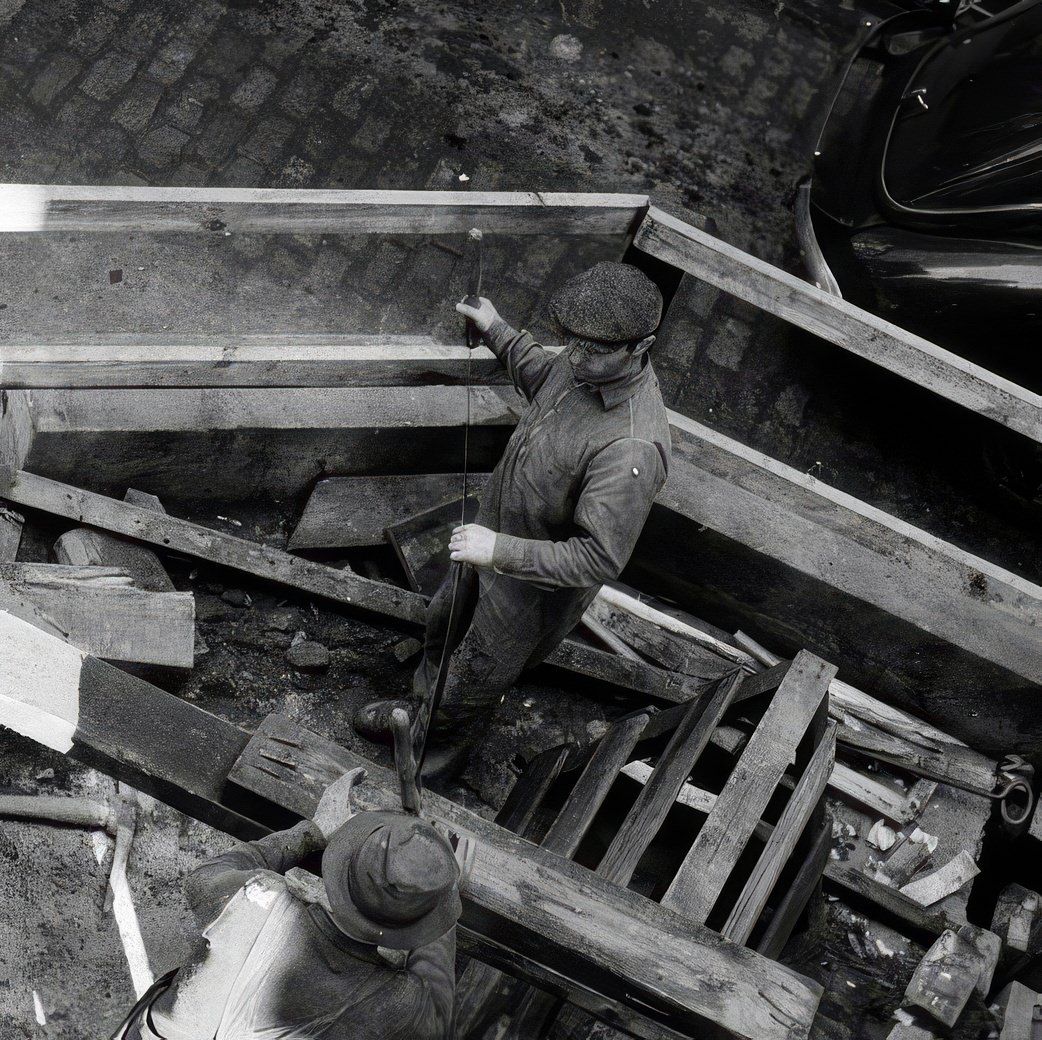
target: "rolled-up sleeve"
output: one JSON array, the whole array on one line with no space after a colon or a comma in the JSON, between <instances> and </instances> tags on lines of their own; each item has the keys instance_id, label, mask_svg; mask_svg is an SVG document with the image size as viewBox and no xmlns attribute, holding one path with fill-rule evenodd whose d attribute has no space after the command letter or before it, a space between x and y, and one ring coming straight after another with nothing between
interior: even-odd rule
<instances>
[{"instance_id":1,"label":"rolled-up sleeve","mask_svg":"<svg viewBox=\"0 0 1042 1040\"><path fill-rule=\"evenodd\" d=\"M503 365L512 383L530 402L543 384L555 359L555 355L544 348L526 331L518 332L501 319L497 319L483 335L484 341Z\"/></svg>"},{"instance_id":2,"label":"rolled-up sleeve","mask_svg":"<svg viewBox=\"0 0 1042 1040\"><path fill-rule=\"evenodd\" d=\"M588 465L573 520L581 533L561 541L542 540L497 534L492 563L496 572L557 587L591 587L617 578L629 560L657 493L665 481L666 472L661 452L653 442L635 438L623 438L605 447Z\"/></svg>"}]
</instances>

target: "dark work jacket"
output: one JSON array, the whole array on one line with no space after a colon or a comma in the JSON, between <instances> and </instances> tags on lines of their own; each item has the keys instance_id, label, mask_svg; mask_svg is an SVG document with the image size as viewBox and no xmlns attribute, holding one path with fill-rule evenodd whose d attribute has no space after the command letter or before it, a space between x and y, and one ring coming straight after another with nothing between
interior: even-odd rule
<instances>
[{"instance_id":1,"label":"dark work jacket","mask_svg":"<svg viewBox=\"0 0 1042 1040\"><path fill-rule=\"evenodd\" d=\"M504 365L513 383L529 402L483 494L478 522L497 532L493 562L494 571L546 588L595 590L604 582L617 578L630 557L656 495L666 479L671 451L668 418L651 362L618 385L597 386L576 381L569 359L572 346L556 355L543 349L527 332L517 332L499 320L485 333L485 341Z\"/></svg>"},{"instance_id":2,"label":"dark work jacket","mask_svg":"<svg viewBox=\"0 0 1042 1040\"><path fill-rule=\"evenodd\" d=\"M307 822L255 842L242 844L200 866L185 883L188 900L207 940L192 963L179 971L170 989L154 1001L150 1013L155 1033L146 1028L141 1035L174 1040L250 1036L321 1040L446 1040L450 1036L454 995L455 928L429 945L410 953L403 969L392 967L372 946L358 942L338 930L320 904L307 902L281 875L323 844L316 828Z\"/></svg>"}]
</instances>

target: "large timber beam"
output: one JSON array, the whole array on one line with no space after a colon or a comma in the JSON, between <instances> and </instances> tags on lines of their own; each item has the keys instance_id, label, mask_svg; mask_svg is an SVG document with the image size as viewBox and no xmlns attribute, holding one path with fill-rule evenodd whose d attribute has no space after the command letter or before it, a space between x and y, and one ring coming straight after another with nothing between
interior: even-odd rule
<instances>
[{"instance_id":1,"label":"large timber beam","mask_svg":"<svg viewBox=\"0 0 1042 1040\"><path fill-rule=\"evenodd\" d=\"M676 413L671 413L673 456L669 479L657 502L737 542L868 603L1037 684L1042 684L1042 588L797 470Z\"/></svg>"},{"instance_id":2,"label":"large timber beam","mask_svg":"<svg viewBox=\"0 0 1042 1040\"><path fill-rule=\"evenodd\" d=\"M474 932L550 969L639 1009L646 1006L698 1036L723 1032L749 1040L806 1040L821 992L820 987L782 966L679 917L643 897L610 884L580 866L546 852L449 801L427 791L424 800L425 815L473 838L477 857L465 893L465 925ZM357 792L358 808L400 807L394 773L310 733L304 739L325 767L302 770L298 783L266 776L264 801L247 791L249 750L273 726L294 726L289 720L267 719L254 743L239 729L142 681L90 657L0 611L0 640L13 651L0 659L0 722L50 747L135 781L181 810L241 834L286 824L286 812L309 815L327 783L354 765L365 766L369 777Z\"/></svg>"},{"instance_id":3,"label":"large timber beam","mask_svg":"<svg viewBox=\"0 0 1042 1040\"><path fill-rule=\"evenodd\" d=\"M1042 397L963 358L750 255L652 206L633 240L636 247L704 281L925 388L1042 443Z\"/></svg>"},{"instance_id":4,"label":"large timber beam","mask_svg":"<svg viewBox=\"0 0 1042 1040\"><path fill-rule=\"evenodd\" d=\"M172 337L151 335L113 337L91 334L4 344L0 364L0 385L13 389L325 387L395 387L470 384L480 386L508 384L505 370L489 349L438 344L422 338L319 335L261 335ZM548 346L555 354L563 348Z\"/></svg>"},{"instance_id":5,"label":"large timber beam","mask_svg":"<svg viewBox=\"0 0 1042 1040\"><path fill-rule=\"evenodd\" d=\"M11 501L168 550L285 585L341 604L417 624L426 623L426 600L419 594L322 564L216 530L21 471L2 494ZM550 654L546 661L577 673L669 701L685 701L702 693L706 684L697 679L605 652L568 638Z\"/></svg>"},{"instance_id":6,"label":"large timber beam","mask_svg":"<svg viewBox=\"0 0 1042 1040\"><path fill-rule=\"evenodd\" d=\"M473 227L504 234L626 234L632 231L648 205L647 195L532 192L409 191L161 187L0 184L0 232L76 231L193 232L380 233L421 234L469 231Z\"/></svg>"}]
</instances>

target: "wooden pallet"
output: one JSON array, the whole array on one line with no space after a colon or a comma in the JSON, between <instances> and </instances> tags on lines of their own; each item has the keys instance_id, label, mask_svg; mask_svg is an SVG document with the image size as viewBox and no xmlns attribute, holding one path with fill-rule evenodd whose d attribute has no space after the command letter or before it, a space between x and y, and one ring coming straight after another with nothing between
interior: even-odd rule
<instances>
[{"instance_id":1,"label":"wooden pallet","mask_svg":"<svg viewBox=\"0 0 1042 1040\"><path fill-rule=\"evenodd\" d=\"M827 721L828 687L836 668L803 651L777 679L771 702L745 744L719 794L706 793L695 807L704 818L692 843L660 897L660 903L697 927L713 921L724 938L777 957L822 874L832 829L820 808L822 794L832 772L835 753L835 724ZM546 832L540 845L559 856L579 857L609 883L627 888L683 792L693 788L687 783L741 687L737 671L717 681L706 698L662 713L638 712L618 720L594 748ZM505 1037L515 1040L537 1036L561 1005L553 995L534 991L521 998L504 977L484 964L470 964L460 978L458 1005L459 1036L478 1040L509 1000L516 1009ZM519 780L513 796L498 817L500 823L527 834L562 766L564 749L554 749L537 758ZM595 820L604 825L604 803L633 760L650 742L667 743L644 778L642 788L623 818L610 820L611 839L592 848L588 835ZM792 760L797 764L792 793L769 825L762 818ZM663 1036L661 1032L646 1032L644 1022L614 1022L637 1036ZM788 866L787 885L776 884Z\"/></svg>"}]
</instances>

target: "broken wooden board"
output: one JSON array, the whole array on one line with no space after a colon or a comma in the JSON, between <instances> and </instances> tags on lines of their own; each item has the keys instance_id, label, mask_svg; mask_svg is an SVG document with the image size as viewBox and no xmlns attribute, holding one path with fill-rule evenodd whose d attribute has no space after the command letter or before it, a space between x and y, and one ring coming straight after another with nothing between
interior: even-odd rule
<instances>
[{"instance_id":1,"label":"broken wooden board","mask_svg":"<svg viewBox=\"0 0 1042 1040\"><path fill-rule=\"evenodd\" d=\"M425 811L430 817L474 839L478 853L466 895L463 925L629 1006L645 1004L669 1015L675 1028L702 1029L707 1021L748 1040L806 1037L818 1001L819 987L774 963L727 942L698 925L683 922L651 901L604 881L591 872L527 842L431 792L425 792ZM398 782L393 773L306 731L280 716L268 716L230 777L234 782L299 814L310 815L327 785L354 766L365 765L368 780L358 790L358 806L366 810L399 805Z\"/></svg>"},{"instance_id":2,"label":"broken wooden board","mask_svg":"<svg viewBox=\"0 0 1042 1040\"><path fill-rule=\"evenodd\" d=\"M238 232L423 234L457 232L462 234L477 226L485 233L534 234L629 234L649 205L646 195L588 193L234 188L0 184L0 232L192 231L204 236Z\"/></svg>"},{"instance_id":3,"label":"broken wooden board","mask_svg":"<svg viewBox=\"0 0 1042 1040\"><path fill-rule=\"evenodd\" d=\"M943 1025L953 1028L975 989L983 997L987 995L1002 945L997 936L971 925L963 925L958 932L947 930L940 936L917 967L905 992L904 1005L921 1009Z\"/></svg>"},{"instance_id":4,"label":"broken wooden board","mask_svg":"<svg viewBox=\"0 0 1042 1040\"><path fill-rule=\"evenodd\" d=\"M0 610L7 610L33 623L39 615L46 620L45 630L60 632L73 645L103 659L190 668L194 665L195 617L194 596L189 592L153 592L132 587L126 575L114 579L110 568L81 568L58 565L13 564L0 566Z\"/></svg>"},{"instance_id":5,"label":"broken wooden board","mask_svg":"<svg viewBox=\"0 0 1042 1040\"><path fill-rule=\"evenodd\" d=\"M889 785L837 761L830 780L830 787L858 805L865 806L874 813L896 824L900 827L916 819L922 807L919 801Z\"/></svg>"},{"instance_id":6,"label":"broken wooden board","mask_svg":"<svg viewBox=\"0 0 1042 1040\"><path fill-rule=\"evenodd\" d=\"M24 465L32 445L33 428L32 398L28 391L6 389L0 382L0 491ZM0 360L0 371L2 371L2 360Z\"/></svg>"},{"instance_id":7,"label":"broken wooden board","mask_svg":"<svg viewBox=\"0 0 1042 1040\"><path fill-rule=\"evenodd\" d=\"M12 562L16 560L21 539L24 517L12 510L7 509L0 505L0 563Z\"/></svg>"},{"instance_id":8,"label":"broken wooden board","mask_svg":"<svg viewBox=\"0 0 1042 1040\"><path fill-rule=\"evenodd\" d=\"M458 497L417 514L387 528L386 536L398 556L412 589L428 597L433 596L449 572L451 562L448 545L453 529L464 522L474 522L480 505L478 495L470 495L465 503Z\"/></svg>"},{"instance_id":9,"label":"broken wooden board","mask_svg":"<svg viewBox=\"0 0 1042 1040\"><path fill-rule=\"evenodd\" d=\"M712 910L724 885L827 692L828 683L837 671L834 666L802 650L794 660L764 716L749 741L710 814L663 898L663 905L694 921L704 922Z\"/></svg>"},{"instance_id":10,"label":"broken wooden board","mask_svg":"<svg viewBox=\"0 0 1042 1040\"><path fill-rule=\"evenodd\" d=\"M421 625L426 621L426 601L416 593L305 559L221 532L21 471L5 493L10 500L156 546L296 588L346 606L358 608ZM685 702L705 688L697 679L631 661L566 638L548 657L546 662L597 679L669 701Z\"/></svg>"},{"instance_id":11,"label":"broken wooden board","mask_svg":"<svg viewBox=\"0 0 1042 1040\"><path fill-rule=\"evenodd\" d=\"M634 246L710 284L954 402L1042 443L1042 396L1016 384L774 266L767 263L651 206L635 237Z\"/></svg>"},{"instance_id":12,"label":"broken wooden board","mask_svg":"<svg viewBox=\"0 0 1042 1040\"><path fill-rule=\"evenodd\" d=\"M248 841L261 836L272 826L285 826L290 820L289 815L265 825L248 798L231 798L227 791L227 773L248 743L250 734L5 612L0 609L0 644L5 651L0 657L0 724L163 800L183 812Z\"/></svg>"},{"instance_id":13,"label":"broken wooden board","mask_svg":"<svg viewBox=\"0 0 1042 1040\"><path fill-rule=\"evenodd\" d=\"M417 514L459 499L464 483L464 474L429 474L341 477L332 477L318 482L309 498L303 514L288 542L289 550L360 547L386 544L385 530ZM471 473L465 477L470 488L478 492L487 480L488 474Z\"/></svg>"},{"instance_id":14,"label":"broken wooden board","mask_svg":"<svg viewBox=\"0 0 1042 1040\"><path fill-rule=\"evenodd\" d=\"M964 850L929 875L918 878L902 887L901 893L925 907L929 907L961 889L973 879L980 871L973 857Z\"/></svg>"}]
</instances>

